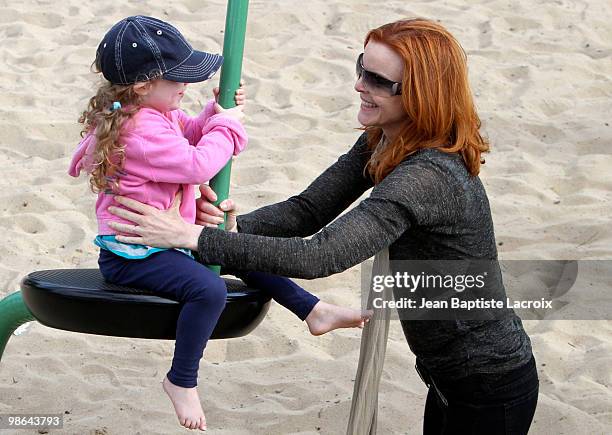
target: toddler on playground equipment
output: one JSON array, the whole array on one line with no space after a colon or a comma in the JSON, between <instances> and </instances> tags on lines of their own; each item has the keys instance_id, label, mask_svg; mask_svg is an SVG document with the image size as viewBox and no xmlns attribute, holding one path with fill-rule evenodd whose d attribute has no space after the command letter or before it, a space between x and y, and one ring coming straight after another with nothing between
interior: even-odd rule
<instances>
[{"instance_id":1,"label":"toddler on playground equipment","mask_svg":"<svg viewBox=\"0 0 612 435\"><path fill-rule=\"evenodd\" d=\"M190 251L181 249L168 249L118 242L108 222L122 220L109 213L109 207L120 207L113 199L116 194L146 203L163 211L176 206L176 196L182 197L179 212L187 222L195 223L195 185L205 183L246 147L247 136L242 123L245 94L242 85L236 92L234 109L224 109L216 103L219 90L214 89L215 100L209 101L199 115L191 117L179 108L188 83L202 82L211 78L223 63L223 56L195 50L174 26L157 19L143 16L133 16L121 20L108 31L97 49L94 67L105 79L79 120L84 126L82 139L71 161L69 174L76 177L83 170L90 174L91 189L97 194L96 211L99 231L94 243L100 247L99 266L104 279L114 284L143 288L182 303L177 325L175 349L171 368L163 381L163 387L173 403L180 424L189 429L206 429L206 422L196 388L199 363L208 340L225 305L227 291L224 280L194 259ZM337 328L363 326L369 314L323 302L288 279L264 273L252 272L238 274L249 286L259 288L306 322L312 335L320 335Z\"/></svg>"}]
</instances>

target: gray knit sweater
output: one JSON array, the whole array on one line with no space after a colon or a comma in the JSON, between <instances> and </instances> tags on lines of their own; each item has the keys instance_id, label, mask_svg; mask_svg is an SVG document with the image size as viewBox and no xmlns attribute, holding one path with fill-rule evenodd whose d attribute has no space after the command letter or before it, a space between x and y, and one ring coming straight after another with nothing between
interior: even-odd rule
<instances>
[{"instance_id":1,"label":"gray knit sweater","mask_svg":"<svg viewBox=\"0 0 612 435\"><path fill-rule=\"evenodd\" d=\"M263 207L238 218L239 234L207 228L203 230L199 239L199 255L204 263L216 264L242 270L256 270L291 277L313 279L341 272L371 257L385 247L389 247L390 260L429 260L497 259L497 253L492 220L487 196L479 178L470 176L460 156L432 149L422 150L408 157L376 186L364 174L364 168L370 156L364 133L348 152L316 179L300 194L282 202ZM513 313L502 321L402 321L402 326L410 347L422 364L433 373L443 377L461 377L476 373L500 373L520 366L529 361L531 354L531 344L519 318ZM372 186L371 194L350 211L336 219L345 209Z\"/></svg>"}]
</instances>

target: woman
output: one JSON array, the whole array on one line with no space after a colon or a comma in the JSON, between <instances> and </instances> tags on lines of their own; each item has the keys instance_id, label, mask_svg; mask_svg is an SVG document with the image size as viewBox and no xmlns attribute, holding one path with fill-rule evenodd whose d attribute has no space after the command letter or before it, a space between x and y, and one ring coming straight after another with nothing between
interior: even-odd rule
<instances>
[{"instance_id":1,"label":"woman","mask_svg":"<svg viewBox=\"0 0 612 435\"><path fill-rule=\"evenodd\" d=\"M140 213L116 207L114 212L138 225L116 224L114 228L137 236L121 238L126 242L168 247L186 247L198 251L203 262L247 270L258 270L285 276L313 279L344 271L388 247L391 260L498 260L488 199L478 176L482 153L489 151L488 143L479 133L480 125L468 83L465 53L453 36L440 25L422 18L389 23L367 33L363 54L358 57L356 90L362 99L357 119L366 129L353 147L300 194L282 202L264 207L237 218L236 233L206 227L217 222L212 206L199 201L200 225L188 225L172 213L164 213L119 197L117 202ZM429 388L425 409L424 434L527 434L537 405L538 379L530 341L519 318L513 313L504 319L489 321L401 321L405 336L417 359L417 369ZM372 186L371 195L338 219L333 220ZM229 212L234 204L227 202Z\"/></svg>"}]
</instances>

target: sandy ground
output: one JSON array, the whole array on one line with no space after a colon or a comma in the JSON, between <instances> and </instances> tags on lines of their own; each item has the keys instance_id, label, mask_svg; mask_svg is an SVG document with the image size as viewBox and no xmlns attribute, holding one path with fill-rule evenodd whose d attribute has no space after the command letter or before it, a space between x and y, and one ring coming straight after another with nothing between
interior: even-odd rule
<instances>
[{"instance_id":1,"label":"sandy ground","mask_svg":"<svg viewBox=\"0 0 612 435\"><path fill-rule=\"evenodd\" d=\"M612 169L611 138L612 14L607 1L379 1L251 1L244 72L250 98L247 125L251 138L249 148L234 164L232 194L245 211L286 198L302 189L356 140L358 98L353 89L354 63L367 29L402 17L421 16L439 20L458 37L468 54L471 82L485 131L494 145L481 174L489 195L502 259L612 259ZM84 178L73 180L65 173L80 130L76 121L97 80L88 70L100 38L113 23L127 15L142 14L156 16L175 24L199 48L221 52L225 11L224 1L32 1L0 0L0 123L2 134L0 145L0 224L5 237L0 253L0 297L17 290L23 276L37 269L96 266L94 199ZM259 328L245 338L210 342L201 365L200 392L212 434L344 433L359 350L359 331L343 330L315 339L297 319L277 304ZM27 332L10 340L0 367L0 413L65 413L64 434L183 434L159 383L170 364L173 342L102 337L58 331L33 323ZM531 434L600 434L612 432L611 354L612 324L608 321L525 321L537 359L542 388ZM393 321L380 394L379 433L420 433L426 389L413 369L414 361L397 323ZM359 266L341 274L302 284L330 302L359 306ZM213 83L190 87L183 108L195 114L211 94Z\"/></svg>"}]
</instances>

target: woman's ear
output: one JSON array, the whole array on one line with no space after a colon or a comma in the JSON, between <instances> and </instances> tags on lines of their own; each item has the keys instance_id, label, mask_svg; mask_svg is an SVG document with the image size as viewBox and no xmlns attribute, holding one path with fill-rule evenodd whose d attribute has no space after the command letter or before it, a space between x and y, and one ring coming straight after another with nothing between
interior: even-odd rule
<instances>
[{"instance_id":1,"label":"woman's ear","mask_svg":"<svg viewBox=\"0 0 612 435\"><path fill-rule=\"evenodd\" d=\"M133 89L136 94L140 96L145 96L150 92L151 88L151 82L147 81L148 82L138 82L134 84Z\"/></svg>"}]
</instances>

